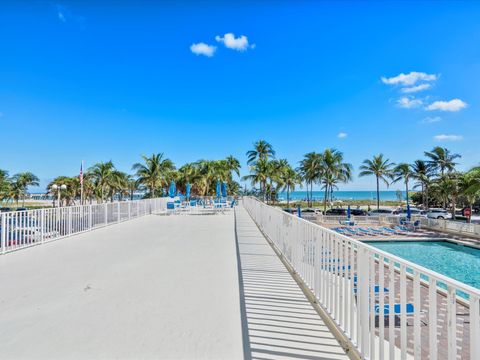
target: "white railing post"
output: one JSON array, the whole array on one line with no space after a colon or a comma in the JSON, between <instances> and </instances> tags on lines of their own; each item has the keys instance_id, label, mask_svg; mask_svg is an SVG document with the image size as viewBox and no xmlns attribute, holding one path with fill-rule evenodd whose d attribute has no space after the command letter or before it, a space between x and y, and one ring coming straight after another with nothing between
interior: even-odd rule
<instances>
[{"instance_id":1,"label":"white railing post","mask_svg":"<svg viewBox=\"0 0 480 360\"><path fill-rule=\"evenodd\" d=\"M41 238L41 243L43 244L45 240L45 210L43 207L40 211L40 220Z\"/></svg>"},{"instance_id":2,"label":"white railing post","mask_svg":"<svg viewBox=\"0 0 480 360\"><path fill-rule=\"evenodd\" d=\"M90 204L88 205L89 209L89 213L88 224L88 228L91 229L93 225L92 224L92 216L93 218L92 209L92 205Z\"/></svg>"},{"instance_id":3,"label":"white railing post","mask_svg":"<svg viewBox=\"0 0 480 360\"><path fill-rule=\"evenodd\" d=\"M68 220L68 235L71 235L72 231L72 208L70 207L67 208Z\"/></svg>"},{"instance_id":4,"label":"white railing post","mask_svg":"<svg viewBox=\"0 0 480 360\"><path fill-rule=\"evenodd\" d=\"M130 221L131 217L131 203L132 202L128 201L128 218Z\"/></svg>"},{"instance_id":5,"label":"white railing post","mask_svg":"<svg viewBox=\"0 0 480 360\"><path fill-rule=\"evenodd\" d=\"M117 222L120 222L121 217L120 214L120 202L117 202Z\"/></svg>"},{"instance_id":6,"label":"white railing post","mask_svg":"<svg viewBox=\"0 0 480 360\"><path fill-rule=\"evenodd\" d=\"M6 220L7 214L0 214L1 222L1 231L0 235L1 241L1 253L4 254L6 253Z\"/></svg>"},{"instance_id":7,"label":"white railing post","mask_svg":"<svg viewBox=\"0 0 480 360\"><path fill-rule=\"evenodd\" d=\"M108 223L108 210L107 203L104 203L104 209L105 225L109 224Z\"/></svg>"}]
</instances>

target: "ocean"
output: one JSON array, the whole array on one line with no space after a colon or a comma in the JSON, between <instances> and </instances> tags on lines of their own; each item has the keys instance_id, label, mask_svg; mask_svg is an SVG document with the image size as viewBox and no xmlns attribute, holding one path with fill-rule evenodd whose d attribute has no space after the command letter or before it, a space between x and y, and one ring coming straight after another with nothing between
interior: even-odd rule
<instances>
[{"instance_id":1,"label":"ocean","mask_svg":"<svg viewBox=\"0 0 480 360\"><path fill-rule=\"evenodd\" d=\"M333 194L334 200L376 200L376 191L334 191ZM386 191L380 191L380 201L397 201L398 199L396 190L388 190ZM302 200L307 198L307 191L295 191L290 193L290 200ZM323 201L324 197L324 191L313 191L313 199L319 201ZM280 192L278 196L279 200L286 200L287 196L287 192ZM406 191L401 191L402 200L406 199Z\"/></svg>"}]
</instances>

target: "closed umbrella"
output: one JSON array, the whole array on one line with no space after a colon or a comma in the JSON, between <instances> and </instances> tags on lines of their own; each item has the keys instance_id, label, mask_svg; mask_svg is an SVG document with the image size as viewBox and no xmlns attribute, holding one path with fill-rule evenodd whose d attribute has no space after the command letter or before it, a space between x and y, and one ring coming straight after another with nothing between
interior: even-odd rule
<instances>
[{"instance_id":1,"label":"closed umbrella","mask_svg":"<svg viewBox=\"0 0 480 360\"><path fill-rule=\"evenodd\" d=\"M189 200L190 196L190 193L191 187L190 183L187 182L186 187L186 191L185 195L187 200Z\"/></svg>"},{"instance_id":2,"label":"closed umbrella","mask_svg":"<svg viewBox=\"0 0 480 360\"><path fill-rule=\"evenodd\" d=\"M220 180L217 180L216 187L216 194L217 198L220 198L221 196L221 184Z\"/></svg>"},{"instance_id":3,"label":"closed umbrella","mask_svg":"<svg viewBox=\"0 0 480 360\"><path fill-rule=\"evenodd\" d=\"M225 181L222 185L222 197L227 197L227 184Z\"/></svg>"},{"instance_id":4,"label":"closed umbrella","mask_svg":"<svg viewBox=\"0 0 480 360\"><path fill-rule=\"evenodd\" d=\"M409 222L411 219L411 211L410 206L411 205L407 204L407 218Z\"/></svg>"},{"instance_id":5,"label":"closed umbrella","mask_svg":"<svg viewBox=\"0 0 480 360\"><path fill-rule=\"evenodd\" d=\"M169 187L169 196L172 198L174 198L176 194L176 189L175 182L172 180Z\"/></svg>"},{"instance_id":6,"label":"closed umbrella","mask_svg":"<svg viewBox=\"0 0 480 360\"><path fill-rule=\"evenodd\" d=\"M351 210L350 205L348 205L347 210L347 219L350 220L351 216Z\"/></svg>"}]
</instances>

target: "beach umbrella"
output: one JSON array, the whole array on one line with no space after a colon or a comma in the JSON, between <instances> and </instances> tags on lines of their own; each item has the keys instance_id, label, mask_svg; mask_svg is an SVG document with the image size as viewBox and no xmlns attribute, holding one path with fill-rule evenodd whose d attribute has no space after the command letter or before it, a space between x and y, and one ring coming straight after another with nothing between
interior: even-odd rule
<instances>
[{"instance_id":1,"label":"beach umbrella","mask_svg":"<svg viewBox=\"0 0 480 360\"><path fill-rule=\"evenodd\" d=\"M350 205L348 205L347 210L347 219L350 220L351 216L351 210Z\"/></svg>"},{"instance_id":2,"label":"beach umbrella","mask_svg":"<svg viewBox=\"0 0 480 360\"><path fill-rule=\"evenodd\" d=\"M221 184L220 180L217 180L216 187L216 194L217 198L220 198L221 196Z\"/></svg>"},{"instance_id":3,"label":"beach umbrella","mask_svg":"<svg viewBox=\"0 0 480 360\"><path fill-rule=\"evenodd\" d=\"M172 180L169 187L169 196L172 198L174 198L176 194L176 189L175 182Z\"/></svg>"},{"instance_id":4,"label":"beach umbrella","mask_svg":"<svg viewBox=\"0 0 480 360\"><path fill-rule=\"evenodd\" d=\"M410 222L411 218L411 213L410 206L411 205L407 204L407 218Z\"/></svg>"},{"instance_id":5,"label":"beach umbrella","mask_svg":"<svg viewBox=\"0 0 480 360\"><path fill-rule=\"evenodd\" d=\"M303 217L302 216L301 208L299 204L297 207L297 213L299 218Z\"/></svg>"},{"instance_id":6,"label":"beach umbrella","mask_svg":"<svg viewBox=\"0 0 480 360\"><path fill-rule=\"evenodd\" d=\"M221 193L222 191L222 197L227 197L227 184L228 183L224 182L222 183L222 187L221 191L222 189Z\"/></svg>"},{"instance_id":7,"label":"beach umbrella","mask_svg":"<svg viewBox=\"0 0 480 360\"><path fill-rule=\"evenodd\" d=\"M188 201L190 197L191 186L189 182L188 181L186 185L186 189L185 196Z\"/></svg>"}]
</instances>

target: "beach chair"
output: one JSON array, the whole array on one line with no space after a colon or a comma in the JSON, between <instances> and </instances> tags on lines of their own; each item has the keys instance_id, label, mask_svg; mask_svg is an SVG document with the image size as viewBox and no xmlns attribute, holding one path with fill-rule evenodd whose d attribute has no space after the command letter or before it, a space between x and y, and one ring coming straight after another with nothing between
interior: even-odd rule
<instances>
[{"instance_id":1,"label":"beach chair","mask_svg":"<svg viewBox=\"0 0 480 360\"><path fill-rule=\"evenodd\" d=\"M374 310L376 315L379 315L381 311L382 311L384 316L388 316L390 313L390 306L389 304L385 304L383 308L383 312L379 304L376 304ZM405 303L405 308L403 312L408 315L412 315L415 313L415 309L413 304L411 303ZM402 313L401 304L397 303L395 305L394 303L393 314L396 315L401 315Z\"/></svg>"},{"instance_id":2,"label":"beach chair","mask_svg":"<svg viewBox=\"0 0 480 360\"><path fill-rule=\"evenodd\" d=\"M377 235L387 235L387 236L391 234L389 233L385 233L387 232L380 230L382 229L377 229L370 227L366 228L373 233Z\"/></svg>"},{"instance_id":3,"label":"beach chair","mask_svg":"<svg viewBox=\"0 0 480 360\"><path fill-rule=\"evenodd\" d=\"M348 236L352 236L352 234L351 233L346 231L345 229L341 228L334 228L331 230L333 230L338 233L344 235Z\"/></svg>"},{"instance_id":4,"label":"beach chair","mask_svg":"<svg viewBox=\"0 0 480 360\"><path fill-rule=\"evenodd\" d=\"M368 235L377 236L378 234L371 231L365 228L357 228L358 230L359 231L365 235Z\"/></svg>"},{"instance_id":5,"label":"beach chair","mask_svg":"<svg viewBox=\"0 0 480 360\"><path fill-rule=\"evenodd\" d=\"M172 214L176 213L176 209L175 204L174 202L167 202L167 214Z\"/></svg>"},{"instance_id":6,"label":"beach chair","mask_svg":"<svg viewBox=\"0 0 480 360\"><path fill-rule=\"evenodd\" d=\"M380 289L381 289L380 285L376 285L378 284L374 285L374 294L377 295L380 293ZM355 278L354 280L354 286L353 291L355 295L357 295L358 289L356 285ZM384 293L388 293L389 291L389 289L385 287L383 289Z\"/></svg>"}]
</instances>

